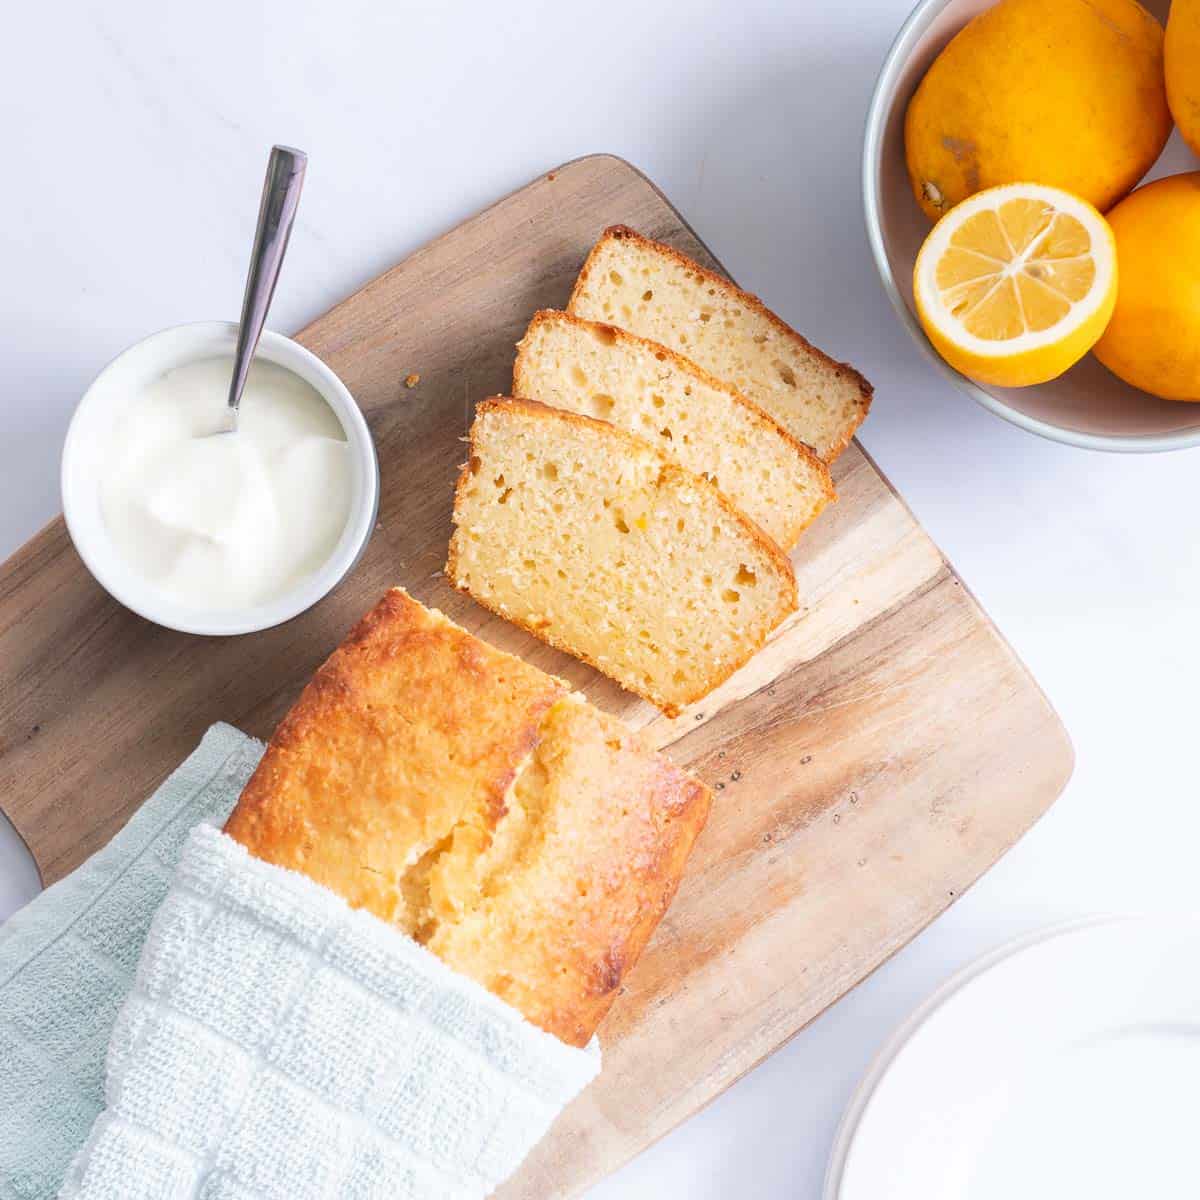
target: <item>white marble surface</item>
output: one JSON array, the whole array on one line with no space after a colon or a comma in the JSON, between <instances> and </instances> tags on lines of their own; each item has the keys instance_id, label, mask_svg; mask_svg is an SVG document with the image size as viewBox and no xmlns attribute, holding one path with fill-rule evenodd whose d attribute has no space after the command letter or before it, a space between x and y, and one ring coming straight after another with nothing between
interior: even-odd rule
<instances>
[{"instance_id":1,"label":"white marble surface","mask_svg":"<svg viewBox=\"0 0 1200 1200\"><path fill-rule=\"evenodd\" d=\"M280 140L311 152L309 180L272 324L292 330L434 235L554 164L591 151L615 151L649 172L739 279L834 354L852 359L877 385L877 404L862 439L1042 683L1074 737L1079 763L1069 791L1019 846L915 942L727 1094L596 1190L595 1197L816 1197L835 1125L857 1078L890 1029L946 974L1005 938L1051 920L1095 911L1197 908L1196 847L1200 842L1195 683L1200 674L1200 451L1155 457L1114 457L1052 445L1005 425L950 389L900 330L881 292L861 233L858 148L870 85L909 0L863 0L844 4L563 2L413 4L396 0L211 0L206 5L78 0L69 5L21 4L8 11L0 99L6 134L0 206L0 413L0 554L13 550L57 511L57 455L71 407L96 370L128 343L168 323L236 315L266 147ZM0 830L0 918L33 894L37 878L8 828Z\"/></svg>"}]
</instances>

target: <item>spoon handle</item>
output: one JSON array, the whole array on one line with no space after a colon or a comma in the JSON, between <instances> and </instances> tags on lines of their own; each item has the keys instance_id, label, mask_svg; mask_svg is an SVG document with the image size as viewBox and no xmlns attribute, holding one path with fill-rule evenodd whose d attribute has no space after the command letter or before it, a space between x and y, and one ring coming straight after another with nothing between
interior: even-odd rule
<instances>
[{"instance_id":1,"label":"spoon handle","mask_svg":"<svg viewBox=\"0 0 1200 1200\"><path fill-rule=\"evenodd\" d=\"M271 151L264 183L257 226L246 283L233 371L228 399L227 424L229 429L236 429L238 409L246 380L272 299L292 229L307 165L307 154L289 147L275 145Z\"/></svg>"}]
</instances>

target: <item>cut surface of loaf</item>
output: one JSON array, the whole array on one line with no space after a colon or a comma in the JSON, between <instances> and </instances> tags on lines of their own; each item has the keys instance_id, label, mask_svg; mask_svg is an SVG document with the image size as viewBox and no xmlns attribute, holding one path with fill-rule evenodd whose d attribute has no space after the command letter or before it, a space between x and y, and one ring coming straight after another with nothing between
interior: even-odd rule
<instances>
[{"instance_id":1,"label":"cut surface of loaf","mask_svg":"<svg viewBox=\"0 0 1200 1200\"><path fill-rule=\"evenodd\" d=\"M828 469L821 459L738 392L669 349L609 325L583 320L560 311L537 312L518 348L513 384L513 394L610 422L655 444L666 456L692 472L706 476L785 550L793 548L803 531L835 495Z\"/></svg>"},{"instance_id":2,"label":"cut surface of loaf","mask_svg":"<svg viewBox=\"0 0 1200 1200\"><path fill-rule=\"evenodd\" d=\"M449 580L488 608L590 664L673 715L714 688L761 647L771 630L796 607L795 581L790 562L776 544L705 479L670 462L650 444L609 423L526 400L495 398L479 404L470 435L470 457L458 481L447 569Z\"/></svg>"},{"instance_id":3,"label":"cut surface of loaf","mask_svg":"<svg viewBox=\"0 0 1200 1200\"><path fill-rule=\"evenodd\" d=\"M567 308L578 317L616 325L669 347L744 394L828 462L844 450L868 412L873 391L865 379L848 365L836 362L817 349L752 296L678 252L620 225L606 229L583 265Z\"/></svg>"},{"instance_id":4,"label":"cut surface of loaf","mask_svg":"<svg viewBox=\"0 0 1200 1200\"><path fill-rule=\"evenodd\" d=\"M562 682L492 647L395 588L369 613L317 673L278 728L225 829L259 858L304 874L417 939L454 969L474 979L568 1044L586 1045L667 906L710 806L710 790L657 753L638 735L569 692Z\"/></svg>"}]
</instances>

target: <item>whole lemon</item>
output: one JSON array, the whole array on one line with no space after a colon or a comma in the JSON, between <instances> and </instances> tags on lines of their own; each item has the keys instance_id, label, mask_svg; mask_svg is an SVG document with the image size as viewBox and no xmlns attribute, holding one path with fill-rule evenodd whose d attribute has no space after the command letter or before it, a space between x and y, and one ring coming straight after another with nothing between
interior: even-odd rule
<instances>
[{"instance_id":1,"label":"whole lemon","mask_svg":"<svg viewBox=\"0 0 1200 1200\"><path fill-rule=\"evenodd\" d=\"M1139 188L1107 214L1117 247L1119 286L1113 318L1093 350L1103 364L1131 385L1169 400L1200 401L1200 175L1199 171L1164 178Z\"/></svg>"},{"instance_id":2,"label":"whole lemon","mask_svg":"<svg viewBox=\"0 0 1200 1200\"><path fill-rule=\"evenodd\" d=\"M1165 71L1167 96L1171 112L1185 140L1194 152L1200 155L1200 0L1172 0L1165 39Z\"/></svg>"},{"instance_id":3,"label":"whole lemon","mask_svg":"<svg viewBox=\"0 0 1200 1200\"><path fill-rule=\"evenodd\" d=\"M1164 86L1163 27L1135 0L1003 0L968 23L948 44L928 70L908 106L905 125L906 160L915 196L926 214L935 220L954 205L983 188L1014 182L1035 182L1071 191L1104 212L1134 187L1161 152L1172 127Z\"/></svg>"}]
</instances>

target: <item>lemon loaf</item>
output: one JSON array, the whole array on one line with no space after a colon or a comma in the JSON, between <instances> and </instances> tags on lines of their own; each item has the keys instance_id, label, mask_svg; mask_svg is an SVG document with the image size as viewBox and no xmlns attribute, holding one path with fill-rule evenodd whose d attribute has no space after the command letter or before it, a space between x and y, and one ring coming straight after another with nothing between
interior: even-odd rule
<instances>
[{"instance_id":1,"label":"lemon loaf","mask_svg":"<svg viewBox=\"0 0 1200 1200\"><path fill-rule=\"evenodd\" d=\"M771 418L733 389L667 348L608 325L583 320L562 312L544 311L536 314L519 346L513 378L513 394L611 422L656 444L663 453L689 470L706 476L785 550L794 547L802 531L835 496L827 465L807 446L797 441Z\"/></svg>"},{"instance_id":2,"label":"lemon loaf","mask_svg":"<svg viewBox=\"0 0 1200 1200\"><path fill-rule=\"evenodd\" d=\"M315 675L277 730L225 829L259 858L303 873L412 936L456 970L481 983L543 1029L574 1045L586 1045L668 904L710 805L710 792L617 721L568 692L564 683L480 641L398 589L389 592Z\"/></svg>"},{"instance_id":3,"label":"lemon loaf","mask_svg":"<svg viewBox=\"0 0 1200 1200\"><path fill-rule=\"evenodd\" d=\"M759 649L772 629L796 607L795 579L784 552L709 481L670 462L649 443L606 422L525 400L496 398L480 404L470 434L470 456L458 483L446 575L484 605L557 647L579 657L672 715L709 692Z\"/></svg>"},{"instance_id":4,"label":"lemon loaf","mask_svg":"<svg viewBox=\"0 0 1200 1200\"><path fill-rule=\"evenodd\" d=\"M848 444L867 413L873 392L868 382L850 366L836 362L817 349L751 295L669 247L646 238L623 226L606 229L582 268L567 309L582 318L610 323L670 347L737 389L828 462L834 460Z\"/></svg>"}]
</instances>

